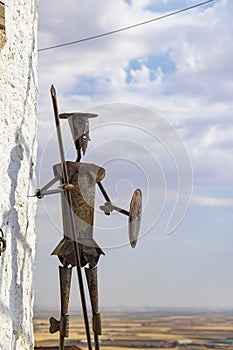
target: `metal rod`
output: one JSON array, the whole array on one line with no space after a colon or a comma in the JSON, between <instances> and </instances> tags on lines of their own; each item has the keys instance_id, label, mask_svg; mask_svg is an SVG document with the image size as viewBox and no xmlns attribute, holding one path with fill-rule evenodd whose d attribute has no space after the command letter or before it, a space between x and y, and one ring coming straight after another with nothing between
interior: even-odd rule
<instances>
[{"instance_id":1,"label":"metal rod","mask_svg":"<svg viewBox=\"0 0 233 350\"><path fill-rule=\"evenodd\" d=\"M72 235L74 250L75 259L78 278L80 294L83 312L87 341L89 350L92 350L90 331L88 317L85 297L84 286L82 276L81 266L80 259L78 244L76 241L75 228L72 206L72 202L71 195L69 189L65 189L66 196L68 203L70 220L71 224ZM56 95L56 91L53 85L52 85L50 90L51 94L54 111L55 120L60 153L62 169L63 182L68 185L69 183L68 173L66 164L62 139L58 109Z\"/></svg>"},{"instance_id":2,"label":"metal rod","mask_svg":"<svg viewBox=\"0 0 233 350\"><path fill-rule=\"evenodd\" d=\"M113 210L118 211L118 212L123 214L129 216L129 212L112 204L110 199L102 183L100 182L98 182L98 185L106 201L110 203Z\"/></svg>"},{"instance_id":3,"label":"metal rod","mask_svg":"<svg viewBox=\"0 0 233 350\"><path fill-rule=\"evenodd\" d=\"M55 190L40 191L40 193L42 196L54 194L62 193L63 191L60 189L53 189Z\"/></svg>"},{"instance_id":4,"label":"metal rod","mask_svg":"<svg viewBox=\"0 0 233 350\"><path fill-rule=\"evenodd\" d=\"M57 176L53 179L41 189L39 190L42 192L46 191L46 190L52 186L52 185L58 181L59 181L59 176Z\"/></svg>"},{"instance_id":5,"label":"metal rod","mask_svg":"<svg viewBox=\"0 0 233 350\"><path fill-rule=\"evenodd\" d=\"M129 216L129 212L125 210L114 205L112 205L112 209L122 214Z\"/></svg>"},{"instance_id":6,"label":"metal rod","mask_svg":"<svg viewBox=\"0 0 233 350\"><path fill-rule=\"evenodd\" d=\"M64 350L64 340L65 340L63 336L61 335L60 334L59 341L59 350Z\"/></svg>"},{"instance_id":7,"label":"metal rod","mask_svg":"<svg viewBox=\"0 0 233 350\"><path fill-rule=\"evenodd\" d=\"M101 182L99 182L97 183L106 201L111 203L111 201L108 195L103 186Z\"/></svg>"},{"instance_id":8,"label":"metal rod","mask_svg":"<svg viewBox=\"0 0 233 350\"><path fill-rule=\"evenodd\" d=\"M95 346L95 350L99 350L100 349L99 342L99 335L95 333L94 334L94 338Z\"/></svg>"}]
</instances>

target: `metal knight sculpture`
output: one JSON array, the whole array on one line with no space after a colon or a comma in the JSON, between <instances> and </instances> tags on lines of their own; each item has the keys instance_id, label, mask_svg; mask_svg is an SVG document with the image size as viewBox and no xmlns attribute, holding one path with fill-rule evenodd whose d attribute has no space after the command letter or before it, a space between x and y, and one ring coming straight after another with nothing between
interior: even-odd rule
<instances>
[{"instance_id":1,"label":"metal knight sculpture","mask_svg":"<svg viewBox=\"0 0 233 350\"><path fill-rule=\"evenodd\" d=\"M105 170L97 165L80 162L81 158L85 153L90 140L89 135L89 119L97 116L96 114L82 113L71 113L59 114L58 110L55 87L51 86L51 94L55 118L61 160L61 164L53 165L54 178L45 186L41 189L37 190L35 195L41 199L45 195L60 193L61 200L64 236L52 253L53 255L57 255L62 264L59 268L61 307L61 317L59 321L52 317L50 318L50 333L60 332L59 349L64 350L64 338L69 337L69 319L68 310L71 280L72 268L76 266L78 277L78 281L85 326L88 348L90 350L92 347L82 273L82 268L85 267L85 272L91 304L93 317L92 322L95 346L95 350L100 349L99 342L99 335L101 335L101 321L98 302L98 285L97 266L100 255L104 253L93 238L94 207L96 186L97 184L104 197L106 202L100 208L106 215L110 215L113 209L129 217L129 237L131 246L135 247L137 241L140 225L141 209L142 197L140 189L136 189L131 200L129 212L114 205L112 203L103 186L102 181L105 175ZM60 123L60 119L67 119L69 124L74 142L77 152L77 158L75 162L65 160ZM49 189L58 181L59 185L57 189Z\"/></svg>"}]
</instances>

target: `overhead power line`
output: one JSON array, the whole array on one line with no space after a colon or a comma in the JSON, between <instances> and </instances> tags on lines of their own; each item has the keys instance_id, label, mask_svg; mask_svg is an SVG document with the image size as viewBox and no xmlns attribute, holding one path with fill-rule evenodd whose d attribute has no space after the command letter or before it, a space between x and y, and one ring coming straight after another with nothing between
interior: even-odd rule
<instances>
[{"instance_id":1,"label":"overhead power line","mask_svg":"<svg viewBox=\"0 0 233 350\"><path fill-rule=\"evenodd\" d=\"M60 44L47 47L38 50L39 52L46 51L54 49L72 45L92 40L96 39L121 32L131 29L157 21L161 20L165 18L170 17L189 10L205 5L211 2L216 1L214 0L209 0L202 2L182 9L163 15L160 16L149 20L137 23L133 25L128 26L114 30L100 34L80 39L73 41Z\"/></svg>"}]
</instances>

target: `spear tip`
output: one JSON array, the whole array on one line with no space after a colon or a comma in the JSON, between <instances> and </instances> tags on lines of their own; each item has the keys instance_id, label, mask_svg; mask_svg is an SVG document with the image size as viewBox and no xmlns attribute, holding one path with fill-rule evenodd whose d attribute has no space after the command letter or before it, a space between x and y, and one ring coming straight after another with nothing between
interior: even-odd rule
<instances>
[{"instance_id":1,"label":"spear tip","mask_svg":"<svg viewBox=\"0 0 233 350\"><path fill-rule=\"evenodd\" d=\"M52 84L50 89L51 95L55 96L56 95L56 91L54 85Z\"/></svg>"}]
</instances>

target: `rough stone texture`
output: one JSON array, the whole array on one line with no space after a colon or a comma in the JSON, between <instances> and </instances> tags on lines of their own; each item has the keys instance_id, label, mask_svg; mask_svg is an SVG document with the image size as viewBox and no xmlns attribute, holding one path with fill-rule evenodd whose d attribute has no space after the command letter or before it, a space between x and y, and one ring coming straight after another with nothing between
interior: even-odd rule
<instances>
[{"instance_id":1,"label":"rough stone texture","mask_svg":"<svg viewBox=\"0 0 233 350\"><path fill-rule=\"evenodd\" d=\"M5 20L6 42L4 46L0 51L0 147L1 163L0 186L1 193L0 202L0 227L4 232L7 243L7 249L0 257L0 350L6 350L15 349L20 350L33 349L33 330L32 326L33 306L33 278L35 251L35 234L34 219L36 203L35 198L27 198L33 191L32 186L36 153L36 133L37 123L36 114L37 82L37 49L36 44L37 22L37 0L5 0Z\"/></svg>"},{"instance_id":2,"label":"rough stone texture","mask_svg":"<svg viewBox=\"0 0 233 350\"><path fill-rule=\"evenodd\" d=\"M4 46L6 42L6 39L5 30L1 30L0 28L0 48L1 50Z\"/></svg>"}]
</instances>

